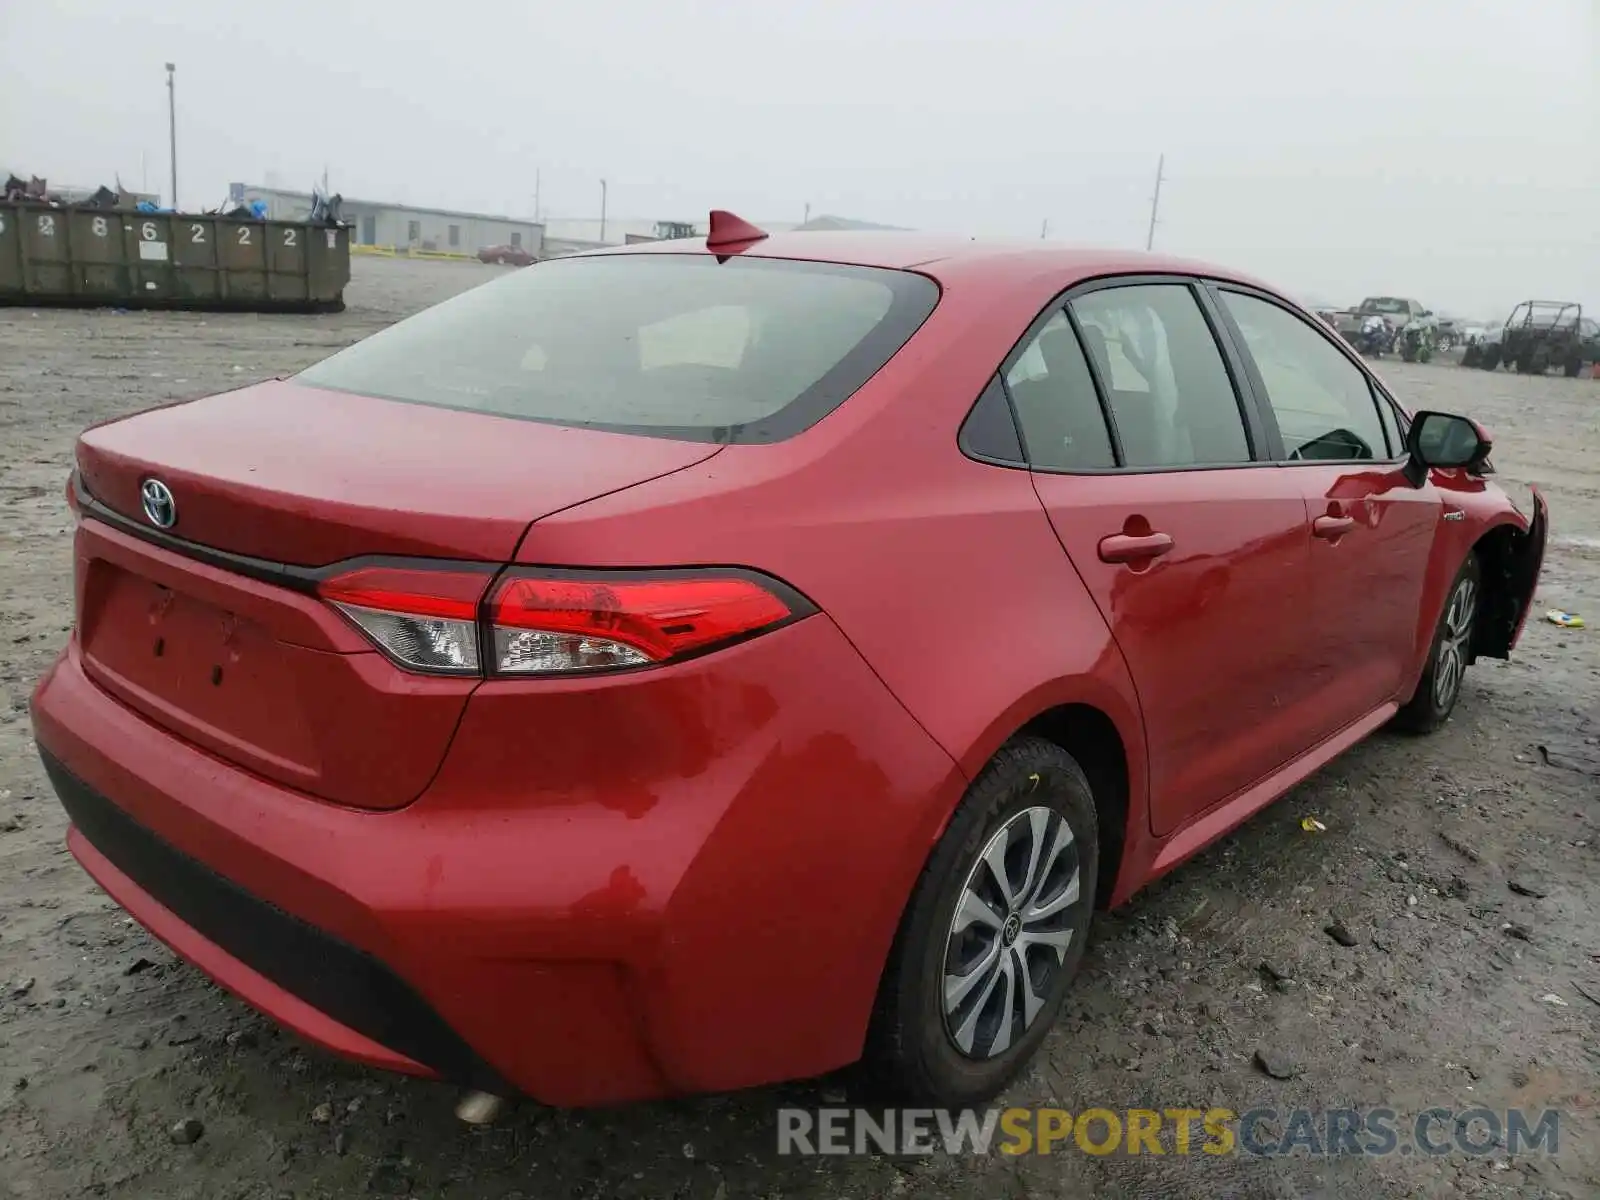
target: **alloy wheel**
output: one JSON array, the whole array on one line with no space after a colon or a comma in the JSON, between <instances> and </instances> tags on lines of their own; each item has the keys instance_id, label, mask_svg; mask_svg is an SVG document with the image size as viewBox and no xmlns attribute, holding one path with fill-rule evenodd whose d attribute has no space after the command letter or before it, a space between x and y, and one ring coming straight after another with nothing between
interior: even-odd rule
<instances>
[{"instance_id":1,"label":"alloy wheel","mask_svg":"<svg viewBox=\"0 0 1600 1200\"><path fill-rule=\"evenodd\" d=\"M947 938L942 987L945 1029L961 1054L979 1060L995 1058L1020 1041L1045 1007L1072 940L1074 908L1083 901L1078 849L1069 823L1054 809L1036 805L1014 815L990 838L964 881Z\"/></svg>"},{"instance_id":2,"label":"alloy wheel","mask_svg":"<svg viewBox=\"0 0 1600 1200\"><path fill-rule=\"evenodd\" d=\"M1433 698L1436 706L1442 709L1450 705L1461 684L1469 652L1476 608L1476 584L1472 578L1463 578L1458 583L1450 599L1445 617L1433 682Z\"/></svg>"}]
</instances>

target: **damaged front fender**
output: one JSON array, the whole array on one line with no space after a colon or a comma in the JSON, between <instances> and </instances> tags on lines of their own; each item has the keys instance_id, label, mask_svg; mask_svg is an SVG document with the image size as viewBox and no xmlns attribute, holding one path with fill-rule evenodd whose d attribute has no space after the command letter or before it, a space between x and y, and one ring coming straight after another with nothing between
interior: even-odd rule
<instances>
[{"instance_id":1,"label":"damaged front fender","mask_svg":"<svg viewBox=\"0 0 1600 1200\"><path fill-rule=\"evenodd\" d=\"M1542 567L1548 535L1548 505L1538 488L1532 489L1534 514L1526 530L1509 529L1498 538L1494 553L1485 557L1487 606L1480 622L1474 646L1474 657L1506 659L1517 644L1532 606Z\"/></svg>"}]
</instances>

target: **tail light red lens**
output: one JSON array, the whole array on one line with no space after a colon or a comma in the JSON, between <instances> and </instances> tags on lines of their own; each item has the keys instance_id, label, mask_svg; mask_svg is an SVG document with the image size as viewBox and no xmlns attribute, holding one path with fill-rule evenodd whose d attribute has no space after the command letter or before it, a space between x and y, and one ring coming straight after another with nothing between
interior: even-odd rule
<instances>
[{"instance_id":1,"label":"tail light red lens","mask_svg":"<svg viewBox=\"0 0 1600 1200\"><path fill-rule=\"evenodd\" d=\"M687 578L593 578L514 574L501 581L489 606L495 673L520 675L643 666L684 657L780 624L796 615L788 603L760 583L740 575L710 575Z\"/></svg>"},{"instance_id":2,"label":"tail light red lens","mask_svg":"<svg viewBox=\"0 0 1600 1200\"><path fill-rule=\"evenodd\" d=\"M432 569L387 565L359 567L320 582L317 593L335 606L400 667L428 673L525 677L642 667L670 662L720 647L776 627L813 611L805 600L781 585L749 572L586 572L510 569L484 602L493 567Z\"/></svg>"},{"instance_id":3,"label":"tail light red lens","mask_svg":"<svg viewBox=\"0 0 1600 1200\"><path fill-rule=\"evenodd\" d=\"M318 594L335 606L400 666L430 673L477 675L481 671L477 618L478 608L492 575L491 568L433 570L386 566L360 567L325 580L318 585Z\"/></svg>"}]
</instances>

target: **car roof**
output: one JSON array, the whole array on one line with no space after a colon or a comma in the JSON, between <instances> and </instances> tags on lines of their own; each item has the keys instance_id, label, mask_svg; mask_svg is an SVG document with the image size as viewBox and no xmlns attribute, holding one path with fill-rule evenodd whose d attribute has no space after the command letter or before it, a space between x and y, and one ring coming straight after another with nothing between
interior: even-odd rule
<instances>
[{"instance_id":1,"label":"car roof","mask_svg":"<svg viewBox=\"0 0 1600 1200\"><path fill-rule=\"evenodd\" d=\"M1132 250L1078 247L1040 240L983 239L915 232L873 231L800 231L775 233L731 252L739 257L789 259L916 271L943 283L979 278L986 282L1027 284L1047 275L1064 287L1076 281L1114 274L1179 274L1229 280L1282 294L1280 290L1233 270L1204 262ZM593 255L642 253L709 254L704 238L633 244L588 252Z\"/></svg>"}]
</instances>

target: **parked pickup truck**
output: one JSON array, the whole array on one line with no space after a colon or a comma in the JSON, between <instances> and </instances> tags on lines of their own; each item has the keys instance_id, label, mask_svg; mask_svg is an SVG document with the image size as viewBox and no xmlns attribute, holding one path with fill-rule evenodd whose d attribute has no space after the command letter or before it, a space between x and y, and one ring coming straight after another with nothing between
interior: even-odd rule
<instances>
[{"instance_id":1,"label":"parked pickup truck","mask_svg":"<svg viewBox=\"0 0 1600 1200\"><path fill-rule=\"evenodd\" d=\"M1355 309L1335 313L1335 328L1346 341L1356 345L1363 322L1371 315L1382 316L1395 334L1414 321L1432 323L1434 314L1417 300L1383 296L1366 297Z\"/></svg>"}]
</instances>

